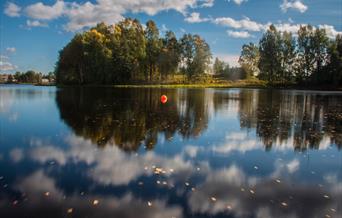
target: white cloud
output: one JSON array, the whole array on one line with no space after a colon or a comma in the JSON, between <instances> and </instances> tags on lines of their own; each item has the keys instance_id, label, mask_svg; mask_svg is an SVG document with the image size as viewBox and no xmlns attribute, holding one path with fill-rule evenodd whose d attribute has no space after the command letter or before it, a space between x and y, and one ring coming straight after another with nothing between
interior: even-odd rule
<instances>
[{"instance_id":1,"label":"white cloud","mask_svg":"<svg viewBox=\"0 0 342 218\"><path fill-rule=\"evenodd\" d=\"M167 32L169 30L165 24L162 24L161 31L163 32Z\"/></svg>"},{"instance_id":2,"label":"white cloud","mask_svg":"<svg viewBox=\"0 0 342 218\"><path fill-rule=\"evenodd\" d=\"M231 1L238 5L240 5L244 2L247 2L249 0L228 0L228 2L232 2Z\"/></svg>"},{"instance_id":3,"label":"white cloud","mask_svg":"<svg viewBox=\"0 0 342 218\"><path fill-rule=\"evenodd\" d=\"M111 23L109 24L115 23L123 19L123 14L128 12L137 13L145 13L152 16L162 11L174 10L186 15L187 8L204 7L209 7L213 4L214 0L166 0L162 1L156 0L133 0L129 1L113 0L98 0L93 3L89 1L83 3L58 1L52 6L43 4L42 2L35 3L25 8L25 11L28 17L35 19L46 20L51 20L63 16L67 17L68 21L65 27L66 30L71 31L75 31L83 29L83 28L93 26L100 22Z\"/></svg>"},{"instance_id":4,"label":"white cloud","mask_svg":"<svg viewBox=\"0 0 342 218\"><path fill-rule=\"evenodd\" d=\"M274 24L278 31L285 32L289 32L296 36L301 26L305 26L308 24L301 24L283 23L277 23L279 24ZM325 25L318 25L318 27L313 27L314 31L316 28L325 29L326 32L328 37L332 39L336 37L338 34L342 34L342 32L335 29L334 26L323 24Z\"/></svg>"},{"instance_id":5,"label":"white cloud","mask_svg":"<svg viewBox=\"0 0 342 218\"><path fill-rule=\"evenodd\" d=\"M227 63L231 66L235 67L239 66L238 60L239 60L240 55L236 54L229 54L219 53L214 56L218 57L221 60L225 61Z\"/></svg>"},{"instance_id":6,"label":"white cloud","mask_svg":"<svg viewBox=\"0 0 342 218\"><path fill-rule=\"evenodd\" d=\"M209 18L200 18L200 14L196 12L194 12L190 14L190 16L185 18L185 21L189 23L199 23L209 21Z\"/></svg>"},{"instance_id":7,"label":"white cloud","mask_svg":"<svg viewBox=\"0 0 342 218\"><path fill-rule=\"evenodd\" d=\"M336 28L332 27L334 26L328 25L324 24L326 25L320 25L317 27L325 29L327 34L329 38L335 38L338 34L342 35L342 31L338 31L334 29Z\"/></svg>"},{"instance_id":8,"label":"white cloud","mask_svg":"<svg viewBox=\"0 0 342 218\"><path fill-rule=\"evenodd\" d=\"M0 63L0 71L9 71L17 69L17 66L12 64L13 63L9 63L11 62L1 60Z\"/></svg>"},{"instance_id":9,"label":"white cloud","mask_svg":"<svg viewBox=\"0 0 342 218\"><path fill-rule=\"evenodd\" d=\"M283 12L287 12L288 9L291 9L299 11L300 13L304 13L308 8L309 7L304 4L299 0L292 1L284 0L282 4L281 3L280 7Z\"/></svg>"},{"instance_id":10,"label":"white cloud","mask_svg":"<svg viewBox=\"0 0 342 218\"><path fill-rule=\"evenodd\" d=\"M80 30L86 27L96 26L95 25L100 22L111 23L115 23L123 19L122 13L124 13L124 9L118 5L117 6L113 6L108 3L101 3L105 5L96 4L92 4L91 2L87 2L82 4L73 3L66 13L69 20L67 24L63 27L68 31L75 31Z\"/></svg>"},{"instance_id":11,"label":"white cloud","mask_svg":"<svg viewBox=\"0 0 342 218\"><path fill-rule=\"evenodd\" d=\"M216 0L202 0L203 2L201 5L201 7L213 7L214 5L214 1Z\"/></svg>"},{"instance_id":12,"label":"white cloud","mask_svg":"<svg viewBox=\"0 0 342 218\"><path fill-rule=\"evenodd\" d=\"M278 31L285 32L285 31L288 32L293 33L291 34L297 35L298 30L299 30L301 25L306 25L304 24L299 24L283 23L279 23L274 25Z\"/></svg>"},{"instance_id":13,"label":"white cloud","mask_svg":"<svg viewBox=\"0 0 342 218\"><path fill-rule=\"evenodd\" d=\"M253 36L249 33L250 32L245 31L227 31L227 34L230 36L234 38L249 38Z\"/></svg>"},{"instance_id":14,"label":"white cloud","mask_svg":"<svg viewBox=\"0 0 342 218\"><path fill-rule=\"evenodd\" d=\"M48 25L37 20L32 20L34 21L28 20L26 22L27 27L47 27Z\"/></svg>"},{"instance_id":15,"label":"white cloud","mask_svg":"<svg viewBox=\"0 0 342 218\"><path fill-rule=\"evenodd\" d=\"M223 26L230 27L236 29L241 29L251 31L261 31L265 29L266 25L261 24L251 20L247 17L241 20L236 20L232 18L228 17L220 17L213 20L214 23Z\"/></svg>"},{"instance_id":16,"label":"white cloud","mask_svg":"<svg viewBox=\"0 0 342 218\"><path fill-rule=\"evenodd\" d=\"M15 53L16 52L16 48L14 47L7 47L6 50L8 53Z\"/></svg>"},{"instance_id":17,"label":"white cloud","mask_svg":"<svg viewBox=\"0 0 342 218\"><path fill-rule=\"evenodd\" d=\"M41 2L36 3L28 6L28 7L25 8L25 11L27 15L28 16L35 19L48 20L56 19L62 15L65 7L65 5L64 1L60 1L58 0L53 6L45 5Z\"/></svg>"},{"instance_id":18,"label":"white cloud","mask_svg":"<svg viewBox=\"0 0 342 218\"><path fill-rule=\"evenodd\" d=\"M4 12L7 16L12 17L19 17L20 15L21 7L20 7L17 5L13 3L9 2L6 5Z\"/></svg>"}]
</instances>

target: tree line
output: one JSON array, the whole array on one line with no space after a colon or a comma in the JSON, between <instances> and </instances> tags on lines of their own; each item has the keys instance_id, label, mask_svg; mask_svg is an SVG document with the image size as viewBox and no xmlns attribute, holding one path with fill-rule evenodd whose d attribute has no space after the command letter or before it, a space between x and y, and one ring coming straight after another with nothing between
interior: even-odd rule
<instances>
[{"instance_id":1,"label":"tree line","mask_svg":"<svg viewBox=\"0 0 342 218\"><path fill-rule=\"evenodd\" d=\"M338 86L342 85L342 35L337 35L335 39L329 39L325 29L315 28L309 25L300 27L295 37L291 33L278 31L274 25L271 25L265 34L264 33L258 45L252 43L243 45L239 62L247 77L257 76L260 80L265 80L271 83L276 83L287 84L291 83L300 84L309 84L332 85Z\"/></svg>"},{"instance_id":2,"label":"tree line","mask_svg":"<svg viewBox=\"0 0 342 218\"><path fill-rule=\"evenodd\" d=\"M178 40L173 31L167 31L162 38L154 21L149 20L144 27L137 19L126 18L122 21L114 25L108 25L101 23L87 31L76 34L70 42L60 51L59 58L56 65L56 79L58 84L117 84L135 81L149 82L166 80L175 75L184 75L188 80L204 74L208 70L211 58L211 52L208 43L198 35L186 34Z\"/></svg>"},{"instance_id":3,"label":"tree line","mask_svg":"<svg viewBox=\"0 0 342 218\"><path fill-rule=\"evenodd\" d=\"M13 83L23 83L38 84L42 83L42 79L46 79L50 82L54 82L55 80L55 74L52 72L47 73L49 74L45 74L45 75L40 72L38 72L31 70L29 70L25 72L21 72L17 71L14 75L9 75L8 82Z\"/></svg>"}]
</instances>

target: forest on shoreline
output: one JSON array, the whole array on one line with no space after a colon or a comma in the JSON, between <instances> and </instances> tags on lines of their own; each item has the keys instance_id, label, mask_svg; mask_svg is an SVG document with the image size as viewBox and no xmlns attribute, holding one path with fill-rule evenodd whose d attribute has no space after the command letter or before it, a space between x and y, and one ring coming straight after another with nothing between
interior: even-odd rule
<instances>
[{"instance_id":1,"label":"forest on shoreline","mask_svg":"<svg viewBox=\"0 0 342 218\"><path fill-rule=\"evenodd\" d=\"M69 43L60 51L54 74L57 85L141 85L176 84L180 85L184 84L191 85L199 84L214 85L241 86L301 87L327 87L340 88L342 84L342 35L337 35L335 39L328 38L326 31L309 25L300 27L296 34L278 31L272 24L257 44L250 43L243 45L239 61L240 67L232 67L217 58L212 62L212 54L208 44L200 35L185 34L178 40L174 32L168 30L162 37L155 22L151 20L144 25L136 19L127 18L114 25L99 24L95 27L81 33L77 33ZM21 73L13 76L19 81L25 81L26 77Z\"/></svg>"}]
</instances>

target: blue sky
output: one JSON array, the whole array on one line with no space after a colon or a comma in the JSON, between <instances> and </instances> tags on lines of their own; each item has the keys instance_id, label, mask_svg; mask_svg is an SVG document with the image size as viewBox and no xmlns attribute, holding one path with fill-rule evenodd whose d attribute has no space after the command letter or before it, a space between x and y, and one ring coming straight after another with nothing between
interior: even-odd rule
<instances>
[{"instance_id":1,"label":"blue sky","mask_svg":"<svg viewBox=\"0 0 342 218\"><path fill-rule=\"evenodd\" d=\"M125 17L137 18L143 23L150 19L155 20L162 33L165 29L173 30L179 37L185 32L199 34L209 43L214 57L218 56L232 65L236 65L242 44L250 42L257 42L262 34L270 23L276 24L279 29L295 33L301 24L310 24L316 27L325 28L331 38L342 32L342 0L336 0L92 0L88 1L68 0L48 0L44 1L30 0L1 0L0 31L0 73L9 73L32 69L45 73L53 70L58 56L58 51L63 48L76 32L84 30L99 22L114 23Z\"/></svg>"}]
</instances>

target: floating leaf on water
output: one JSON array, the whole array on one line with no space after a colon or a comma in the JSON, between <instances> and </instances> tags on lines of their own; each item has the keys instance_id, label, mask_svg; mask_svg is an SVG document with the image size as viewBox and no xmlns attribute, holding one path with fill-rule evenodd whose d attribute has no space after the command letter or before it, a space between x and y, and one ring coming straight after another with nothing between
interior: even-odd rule
<instances>
[{"instance_id":1,"label":"floating leaf on water","mask_svg":"<svg viewBox=\"0 0 342 218\"><path fill-rule=\"evenodd\" d=\"M287 207L289 205L285 202L281 202L281 205L285 207Z\"/></svg>"},{"instance_id":2,"label":"floating leaf on water","mask_svg":"<svg viewBox=\"0 0 342 218\"><path fill-rule=\"evenodd\" d=\"M218 200L214 197L211 197L211 199L214 203L215 202Z\"/></svg>"}]
</instances>

